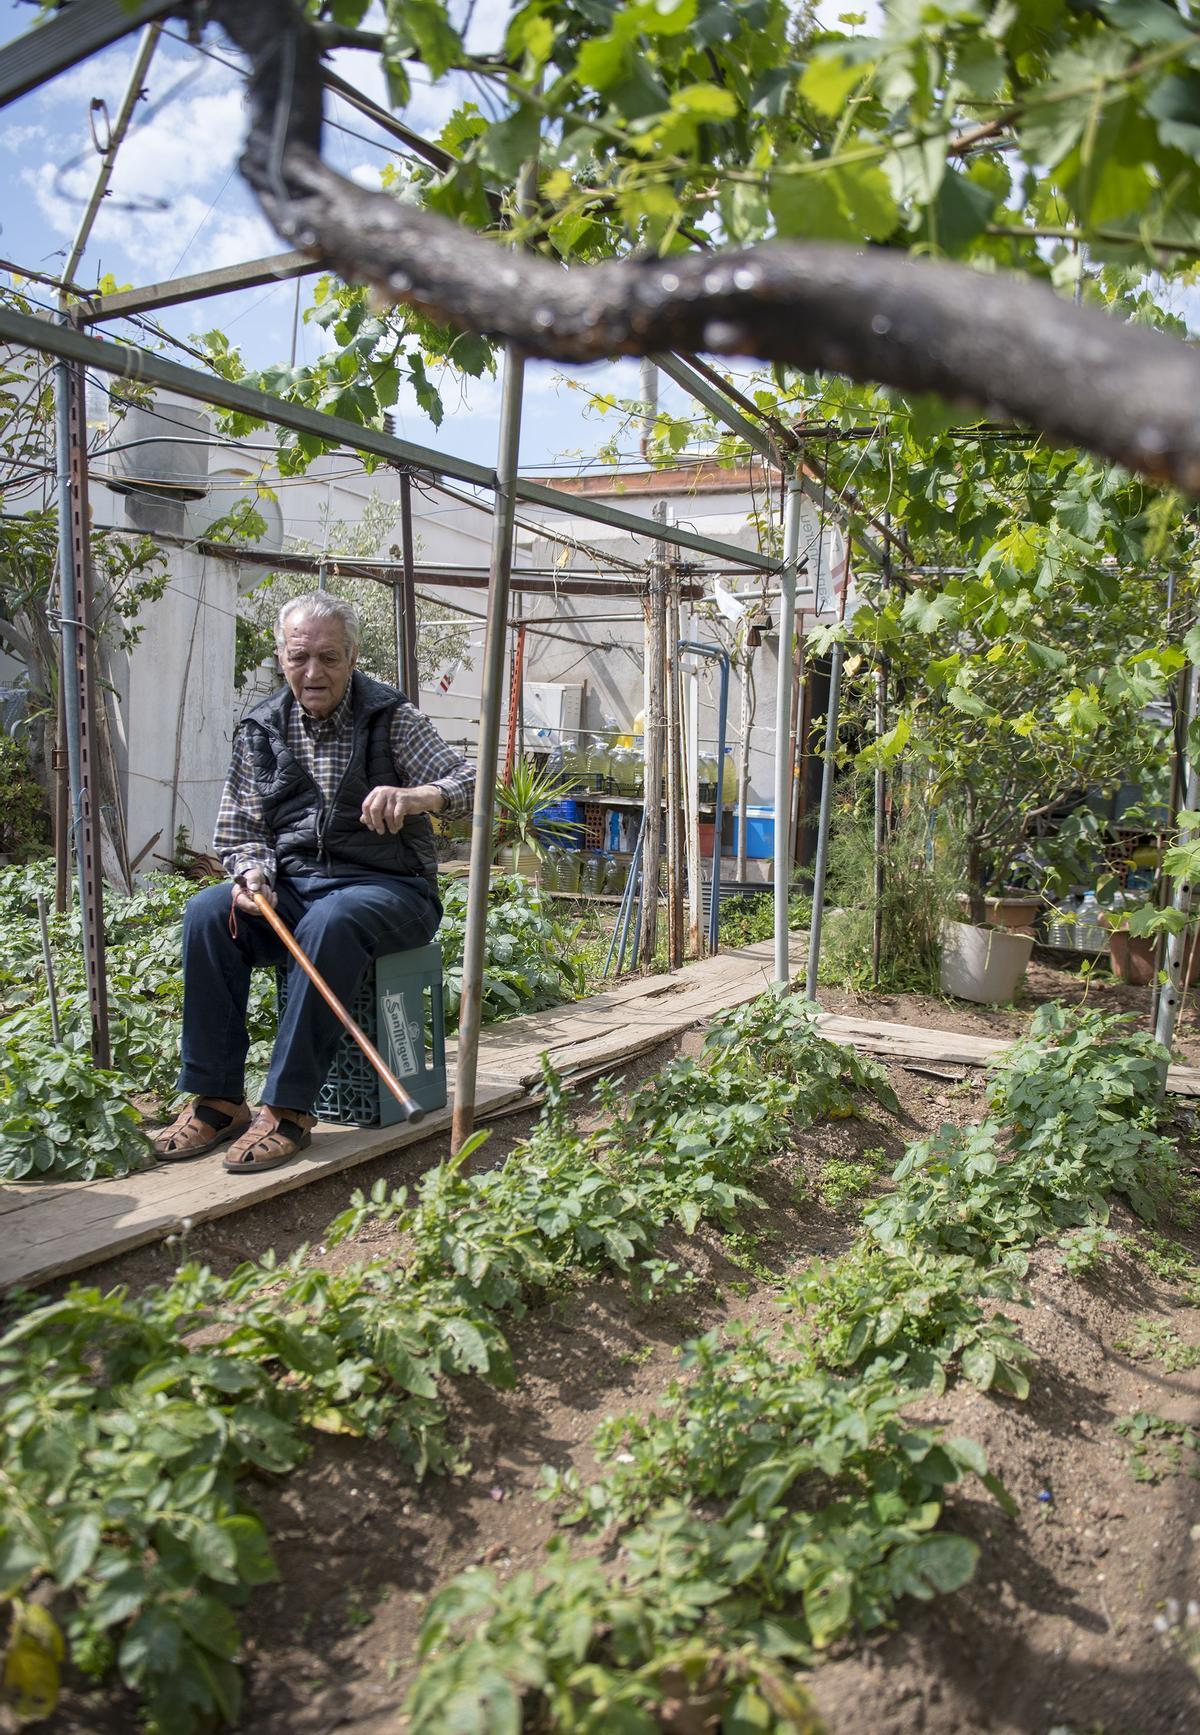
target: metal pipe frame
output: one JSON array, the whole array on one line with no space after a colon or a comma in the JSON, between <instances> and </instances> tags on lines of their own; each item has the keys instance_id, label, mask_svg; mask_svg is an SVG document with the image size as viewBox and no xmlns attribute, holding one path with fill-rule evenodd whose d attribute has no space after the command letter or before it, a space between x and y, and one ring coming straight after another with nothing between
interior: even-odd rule
<instances>
[{"instance_id":1,"label":"metal pipe frame","mask_svg":"<svg viewBox=\"0 0 1200 1735\"><path fill-rule=\"evenodd\" d=\"M77 63L138 29L142 25L165 17L178 9L178 0L81 0L77 0L38 27L17 38L0 55L0 107L4 107Z\"/></svg>"},{"instance_id":2,"label":"metal pipe frame","mask_svg":"<svg viewBox=\"0 0 1200 1735\"><path fill-rule=\"evenodd\" d=\"M119 377L162 387L199 402L233 410L325 441L498 492L498 475L483 465L407 441L388 433L307 408L175 362L135 345L120 345L0 307L0 341L65 358ZM587 498L577 498L515 475L505 484L518 499L652 540L664 541L752 569L775 573L779 564L775 560L671 524L661 524Z\"/></svg>"}]
</instances>

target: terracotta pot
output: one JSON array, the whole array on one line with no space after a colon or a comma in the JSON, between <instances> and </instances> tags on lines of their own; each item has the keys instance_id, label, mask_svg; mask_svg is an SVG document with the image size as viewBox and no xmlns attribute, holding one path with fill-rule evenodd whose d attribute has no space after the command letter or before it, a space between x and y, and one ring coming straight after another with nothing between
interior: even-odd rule
<instances>
[{"instance_id":1,"label":"terracotta pot","mask_svg":"<svg viewBox=\"0 0 1200 1735\"><path fill-rule=\"evenodd\" d=\"M1142 986L1150 984L1155 977L1154 962L1156 943L1152 936L1130 935L1126 926L1112 929L1110 937L1110 951L1113 971L1118 980L1134 985ZM1200 932L1192 935L1186 947L1183 974L1184 987L1192 987L1200 974Z\"/></svg>"},{"instance_id":2,"label":"terracotta pot","mask_svg":"<svg viewBox=\"0 0 1200 1735\"><path fill-rule=\"evenodd\" d=\"M1024 976L1034 943L1032 934L1012 932L959 922L946 922L942 930L943 945L940 976L942 992L980 1004L1007 1004L1012 1000Z\"/></svg>"},{"instance_id":3,"label":"terracotta pot","mask_svg":"<svg viewBox=\"0 0 1200 1735\"><path fill-rule=\"evenodd\" d=\"M1012 894L1011 896L984 897L985 922L992 927L1007 929L1019 933L1033 934L1035 922L1044 908L1043 900L1037 896L1025 894ZM965 894L959 894L957 901L964 914L964 919L969 920L969 897Z\"/></svg>"}]
</instances>

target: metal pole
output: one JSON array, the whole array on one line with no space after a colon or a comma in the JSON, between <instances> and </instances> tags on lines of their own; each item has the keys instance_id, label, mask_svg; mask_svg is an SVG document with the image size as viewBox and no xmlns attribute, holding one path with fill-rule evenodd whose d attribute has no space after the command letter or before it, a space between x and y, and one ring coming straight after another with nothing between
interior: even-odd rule
<instances>
[{"instance_id":1,"label":"metal pole","mask_svg":"<svg viewBox=\"0 0 1200 1735\"><path fill-rule=\"evenodd\" d=\"M163 26L156 22L148 25L142 34L121 105L112 127L93 190L61 274L64 282L72 282L83 254L102 201L108 192L117 154L126 134L136 106L142 95L146 76Z\"/></svg>"},{"instance_id":2,"label":"metal pole","mask_svg":"<svg viewBox=\"0 0 1200 1735\"><path fill-rule=\"evenodd\" d=\"M886 774L882 763L877 763L874 774L874 869L872 939L872 985L878 987L881 975L883 914L883 900L885 885L885 828ZM886 731L886 665L882 657L875 669L875 737L878 744Z\"/></svg>"},{"instance_id":3,"label":"metal pole","mask_svg":"<svg viewBox=\"0 0 1200 1735\"><path fill-rule=\"evenodd\" d=\"M501 713L505 691L508 611L516 498L514 488L518 462L525 355L512 344L506 349L503 375L496 490L480 704L480 718L461 987L461 994L451 1151L457 1153L474 1128L486 924L493 843L495 792Z\"/></svg>"},{"instance_id":4,"label":"metal pole","mask_svg":"<svg viewBox=\"0 0 1200 1735\"><path fill-rule=\"evenodd\" d=\"M712 955L717 951L719 928L721 842L724 813L723 765L727 733L730 663L730 654L719 645L701 641L679 640L679 651L690 652L718 661L720 671L718 705L718 772L715 801L714 834L711 869L712 879L709 916L709 950Z\"/></svg>"},{"instance_id":5,"label":"metal pole","mask_svg":"<svg viewBox=\"0 0 1200 1735\"><path fill-rule=\"evenodd\" d=\"M666 613L666 587L664 545L656 542L652 561L649 590L645 605L646 702L644 724L644 809L647 823L644 853L643 888L639 942L639 958L646 968L653 966L657 941L658 895L663 836L662 785L664 734L663 678ZM665 522L666 502L659 501L653 507L653 517L660 523Z\"/></svg>"},{"instance_id":6,"label":"metal pole","mask_svg":"<svg viewBox=\"0 0 1200 1735\"><path fill-rule=\"evenodd\" d=\"M49 937L46 904L44 895L40 892L35 895L44 966L46 975L52 1038L57 1045L61 1039L55 972Z\"/></svg>"},{"instance_id":7,"label":"metal pole","mask_svg":"<svg viewBox=\"0 0 1200 1735\"><path fill-rule=\"evenodd\" d=\"M59 362L55 369L60 594L72 823L79 888L82 940L89 992L92 1055L98 1066L110 1065L103 912L103 888L98 816L93 797L93 765L95 730L92 671L93 665L90 548L87 494L86 436L83 369Z\"/></svg>"},{"instance_id":8,"label":"metal pole","mask_svg":"<svg viewBox=\"0 0 1200 1735\"><path fill-rule=\"evenodd\" d=\"M797 556L799 543L802 492L798 469L788 477L784 521L784 542L778 639L775 738L774 827L774 981L786 985L790 977L788 910L791 874L790 823L792 784L788 746L791 716Z\"/></svg>"},{"instance_id":9,"label":"metal pole","mask_svg":"<svg viewBox=\"0 0 1200 1735\"><path fill-rule=\"evenodd\" d=\"M406 470L400 474L400 492L402 556L403 573L401 586L396 599L398 657L402 658L401 665L401 686L414 705L418 702L419 688L416 606L414 571L415 556L411 496L411 477Z\"/></svg>"},{"instance_id":10,"label":"metal pole","mask_svg":"<svg viewBox=\"0 0 1200 1735\"><path fill-rule=\"evenodd\" d=\"M806 998L815 1001L819 963L824 891L826 875L836 754L843 644L839 639L834 645L832 653L827 719L813 889L813 904L807 965Z\"/></svg>"},{"instance_id":11,"label":"metal pole","mask_svg":"<svg viewBox=\"0 0 1200 1735\"><path fill-rule=\"evenodd\" d=\"M1170 1050L1181 1006L1188 964L1192 948L1189 922L1168 937L1166 952L1166 980L1161 989L1154 1032L1156 1040ZM1186 710L1184 720L1184 740L1187 741L1191 726L1200 716L1200 666L1194 664L1189 672ZM1184 811L1195 811L1200 797L1200 767L1189 751L1187 756L1184 801ZM1192 902L1192 882L1187 876L1176 880L1172 908L1190 918ZM1181 831L1179 841L1183 843L1190 841L1193 833ZM1165 1087L1165 1063L1161 1071L1160 1084Z\"/></svg>"},{"instance_id":12,"label":"metal pole","mask_svg":"<svg viewBox=\"0 0 1200 1735\"><path fill-rule=\"evenodd\" d=\"M667 849L668 947L669 969L674 970L681 966L683 959L683 893L681 811L681 761L680 678L678 652L680 618L678 578L672 569L668 587L667 610L667 628L664 638L666 689Z\"/></svg>"}]
</instances>

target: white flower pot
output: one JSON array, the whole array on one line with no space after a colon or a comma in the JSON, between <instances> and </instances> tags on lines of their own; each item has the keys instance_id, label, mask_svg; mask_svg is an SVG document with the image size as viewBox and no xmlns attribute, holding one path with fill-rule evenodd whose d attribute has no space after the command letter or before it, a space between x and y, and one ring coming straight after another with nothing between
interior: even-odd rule
<instances>
[{"instance_id":1,"label":"white flower pot","mask_svg":"<svg viewBox=\"0 0 1200 1735\"><path fill-rule=\"evenodd\" d=\"M940 983L943 992L975 1003L1004 1004L1011 1002L1024 976L1034 943L1032 935L985 928L961 922L948 922L943 925Z\"/></svg>"}]
</instances>

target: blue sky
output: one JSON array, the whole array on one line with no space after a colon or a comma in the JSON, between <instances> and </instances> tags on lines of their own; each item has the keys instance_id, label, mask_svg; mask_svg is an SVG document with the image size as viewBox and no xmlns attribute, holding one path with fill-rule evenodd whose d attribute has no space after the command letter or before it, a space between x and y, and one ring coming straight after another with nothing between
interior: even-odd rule
<instances>
[{"instance_id":1,"label":"blue sky","mask_svg":"<svg viewBox=\"0 0 1200 1735\"><path fill-rule=\"evenodd\" d=\"M169 21L151 64L147 93L118 157L115 176L78 274L84 284L110 272L121 283L146 283L264 256L284 249L236 173L244 124L240 75L222 62L232 57L215 29L205 31L206 55L187 45L180 25ZM52 274L62 265L94 179L98 159L89 128L89 104L97 97L117 113L138 41L133 35L0 111L0 149L7 179L0 214L0 258ZM587 388L624 397L638 395L637 364L620 362L570 372L578 390L554 364L531 364L527 372L522 442L522 469L570 469L611 437L616 423L587 412ZM258 365L289 358L295 301L294 283L240 292L156 315L179 339L218 326ZM487 463L495 457L499 390L497 381L472 382L466 397L448 380L446 419L437 431L410 398L397 405L397 433L424 444ZM326 153L335 167L372 186L394 149L374 126L335 95L327 97ZM427 135L437 133L459 97L449 88L417 84L404 120ZM375 100L387 103L381 68L369 53L342 53L334 57L335 70ZM502 0L481 0L474 13L473 47L494 46L510 9ZM0 46L31 27L36 12L28 5L0 0ZM315 359L324 335L300 320L296 359ZM131 326L124 334L144 340Z\"/></svg>"}]
</instances>

